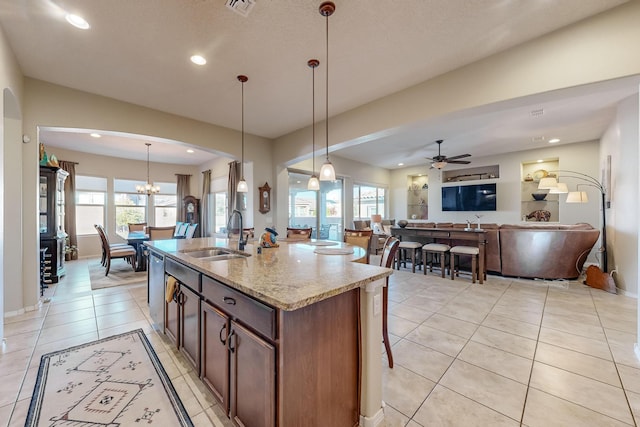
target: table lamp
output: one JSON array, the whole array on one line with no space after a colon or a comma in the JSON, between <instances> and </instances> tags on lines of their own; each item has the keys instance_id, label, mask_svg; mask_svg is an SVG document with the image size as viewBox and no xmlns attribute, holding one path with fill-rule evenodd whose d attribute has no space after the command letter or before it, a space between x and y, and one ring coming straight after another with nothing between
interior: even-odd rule
<instances>
[{"instance_id":1,"label":"table lamp","mask_svg":"<svg viewBox=\"0 0 640 427\"><path fill-rule=\"evenodd\" d=\"M381 223L382 219L381 215L377 214L373 214L372 216L371 214L371 230L372 228L374 234L384 234L384 230Z\"/></svg>"}]
</instances>

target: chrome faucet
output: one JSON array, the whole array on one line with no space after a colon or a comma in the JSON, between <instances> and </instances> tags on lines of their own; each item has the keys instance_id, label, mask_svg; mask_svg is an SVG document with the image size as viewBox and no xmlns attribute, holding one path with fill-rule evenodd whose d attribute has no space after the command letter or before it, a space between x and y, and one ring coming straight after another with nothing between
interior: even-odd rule
<instances>
[{"instance_id":1,"label":"chrome faucet","mask_svg":"<svg viewBox=\"0 0 640 427\"><path fill-rule=\"evenodd\" d=\"M238 250L243 251L248 239L243 239L243 220L242 213L238 210L233 210L228 220L227 227L227 238L231 238L231 223L233 218L236 213L239 217L239 231L238 246Z\"/></svg>"}]
</instances>

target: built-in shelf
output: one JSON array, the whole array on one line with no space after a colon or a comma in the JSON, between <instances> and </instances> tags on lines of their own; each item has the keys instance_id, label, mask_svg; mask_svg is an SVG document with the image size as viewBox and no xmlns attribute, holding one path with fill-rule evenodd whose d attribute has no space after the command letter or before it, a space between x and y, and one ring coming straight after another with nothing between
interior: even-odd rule
<instances>
[{"instance_id":1,"label":"built-in shelf","mask_svg":"<svg viewBox=\"0 0 640 427\"><path fill-rule=\"evenodd\" d=\"M442 177L443 183L454 182L478 180L493 179L499 178L499 165L491 165L480 167L459 169L453 170L443 170Z\"/></svg>"},{"instance_id":2,"label":"built-in shelf","mask_svg":"<svg viewBox=\"0 0 640 427\"><path fill-rule=\"evenodd\" d=\"M428 175L409 175L407 179L408 190L407 195L407 219L428 219Z\"/></svg>"},{"instance_id":3,"label":"built-in shelf","mask_svg":"<svg viewBox=\"0 0 640 427\"><path fill-rule=\"evenodd\" d=\"M558 160L554 159L543 162L534 162L522 163L521 202L521 213L523 221L532 222L538 221L534 214L537 211L546 211L550 213L549 218L549 222L559 222L559 194L549 194L547 190L538 190L539 179L553 174L558 168ZM546 196L544 200L535 200L532 194L544 193Z\"/></svg>"}]
</instances>

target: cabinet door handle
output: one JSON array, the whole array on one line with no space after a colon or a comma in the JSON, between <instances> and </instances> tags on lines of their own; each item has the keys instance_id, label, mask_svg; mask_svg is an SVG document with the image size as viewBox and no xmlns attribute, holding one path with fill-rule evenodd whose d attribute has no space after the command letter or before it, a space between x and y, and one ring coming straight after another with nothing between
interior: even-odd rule
<instances>
[{"instance_id":1,"label":"cabinet door handle","mask_svg":"<svg viewBox=\"0 0 640 427\"><path fill-rule=\"evenodd\" d=\"M228 337L228 347L231 353L235 353L235 349L232 345L232 339L235 335L235 331L233 330L232 329Z\"/></svg>"},{"instance_id":2,"label":"cabinet door handle","mask_svg":"<svg viewBox=\"0 0 640 427\"><path fill-rule=\"evenodd\" d=\"M227 304L232 305L236 305L236 300L234 298L230 297L223 297L223 301Z\"/></svg>"},{"instance_id":3,"label":"cabinet door handle","mask_svg":"<svg viewBox=\"0 0 640 427\"><path fill-rule=\"evenodd\" d=\"M222 335L223 331L226 332L226 328L227 324L223 325L219 333L219 337L220 341L223 345L226 345L227 337L223 338Z\"/></svg>"},{"instance_id":4,"label":"cabinet door handle","mask_svg":"<svg viewBox=\"0 0 640 427\"><path fill-rule=\"evenodd\" d=\"M179 303L180 290L177 287L173 294L173 301L177 303Z\"/></svg>"}]
</instances>

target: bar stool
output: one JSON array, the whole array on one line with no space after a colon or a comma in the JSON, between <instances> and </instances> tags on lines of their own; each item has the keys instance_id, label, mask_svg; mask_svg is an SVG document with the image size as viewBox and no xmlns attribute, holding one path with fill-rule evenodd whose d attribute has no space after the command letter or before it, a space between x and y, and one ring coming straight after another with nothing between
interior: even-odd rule
<instances>
[{"instance_id":1,"label":"bar stool","mask_svg":"<svg viewBox=\"0 0 640 427\"><path fill-rule=\"evenodd\" d=\"M396 256L397 269L399 270L401 261L406 268L407 251L409 251L410 256L412 265L412 272L415 273L416 260L420 255L420 249L422 248L422 244L418 242L401 241Z\"/></svg>"},{"instance_id":2,"label":"bar stool","mask_svg":"<svg viewBox=\"0 0 640 427\"><path fill-rule=\"evenodd\" d=\"M445 276L445 259L451 248L449 245L436 243L429 243L422 246L422 258L424 266L423 273L426 276L427 256L430 253L429 271L432 272L433 270L433 263L436 258L439 258L441 271L441 277L444 278Z\"/></svg>"},{"instance_id":3,"label":"bar stool","mask_svg":"<svg viewBox=\"0 0 640 427\"><path fill-rule=\"evenodd\" d=\"M459 262L459 256L464 255L471 256L472 265L471 267L472 283L475 283L477 275L481 274L478 270L479 247L461 246L455 246L450 249L450 268L451 280L454 280L454 277L457 273L455 266L455 261L457 257Z\"/></svg>"}]
</instances>

